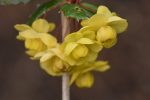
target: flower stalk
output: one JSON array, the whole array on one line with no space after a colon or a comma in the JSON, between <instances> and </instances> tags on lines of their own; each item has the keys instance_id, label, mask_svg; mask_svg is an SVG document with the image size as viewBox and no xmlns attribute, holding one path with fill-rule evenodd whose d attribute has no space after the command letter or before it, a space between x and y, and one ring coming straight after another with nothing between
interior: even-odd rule
<instances>
[{"instance_id":1,"label":"flower stalk","mask_svg":"<svg viewBox=\"0 0 150 100\"><path fill-rule=\"evenodd\" d=\"M71 3L78 3L76 4L80 3L80 0L66 0L66 2Z\"/></svg>"},{"instance_id":2,"label":"flower stalk","mask_svg":"<svg viewBox=\"0 0 150 100\"><path fill-rule=\"evenodd\" d=\"M69 81L69 77L68 73L64 73L62 77L62 100L70 100L70 90ZM71 30L70 23L70 19L63 15L65 14L61 13L62 28L62 41L63 41L65 36L69 33L70 33L70 28Z\"/></svg>"}]
</instances>

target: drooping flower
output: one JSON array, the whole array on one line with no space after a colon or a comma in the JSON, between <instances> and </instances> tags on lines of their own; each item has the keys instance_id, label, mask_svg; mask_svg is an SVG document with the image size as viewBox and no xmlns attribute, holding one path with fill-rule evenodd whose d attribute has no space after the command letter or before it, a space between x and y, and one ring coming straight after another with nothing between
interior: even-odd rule
<instances>
[{"instance_id":1,"label":"drooping flower","mask_svg":"<svg viewBox=\"0 0 150 100\"><path fill-rule=\"evenodd\" d=\"M40 58L40 62L41 68L45 71L50 75L55 76L59 76L63 74L64 72L69 71L69 66L64 60L64 56L62 52L60 51L59 46L59 44L56 48L52 48L47 50L46 51L37 53L34 57L35 58Z\"/></svg>"},{"instance_id":2,"label":"drooping flower","mask_svg":"<svg viewBox=\"0 0 150 100\"><path fill-rule=\"evenodd\" d=\"M90 37L90 35L88 31L83 33L82 34L79 30L78 32L72 33L66 36L65 39L65 40L62 45L61 48L64 53L66 61L71 65L75 65L76 64L78 65L83 64L83 63L88 61L89 62L95 61L97 57L98 53L102 48L102 45L99 43L95 42L94 37L95 39L95 35L94 35ZM94 32L93 34L95 34Z\"/></svg>"},{"instance_id":3,"label":"drooping flower","mask_svg":"<svg viewBox=\"0 0 150 100\"><path fill-rule=\"evenodd\" d=\"M90 18L86 20L83 20L81 23L82 26L89 29L90 30L95 31L96 35L96 39L97 41L102 43L102 44L105 48L109 48L115 45L117 41L117 33L121 33L126 30L127 26L128 26L128 24L126 20L127 19L124 19L111 12L110 11L107 7L103 6L99 6L96 14L94 15Z\"/></svg>"},{"instance_id":4,"label":"drooping flower","mask_svg":"<svg viewBox=\"0 0 150 100\"><path fill-rule=\"evenodd\" d=\"M83 88L89 88L93 86L94 81L94 77L92 73L90 72L86 72L88 73L84 73L81 75L76 79L75 84L78 86L76 87Z\"/></svg>"},{"instance_id":5,"label":"drooping flower","mask_svg":"<svg viewBox=\"0 0 150 100\"><path fill-rule=\"evenodd\" d=\"M109 48L116 44L117 40L117 33L116 32L112 27L108 26L104 26L100 28L97 33L96 39L100 42L102 43L105 48Z\"/></svg>"},{"instance_id":6,"label":"drooping flower","mask_svg":"<svg viewBox=\"0 0 150 100\"><path fill-rule=\"evenodd\" d=\"M32 24L32 26L31 26L24 24L19 24L15 25L15 29L19 31L20 32L32 29L34 31L38 33L47 33L53 31L55 28L55 24L54 23L50 23L48 22L44 19L39 19L35 20Z\"/></svg>"},{"instance_id":7,"label":"drooping flower","mask_svg":"<svg viewBox=\"0 0 150 100\"><path fill-rule=\"evenodd\" d=\"M31 56L34 56L36 53L46 50L46 49L55 47L57 45L57 41L56 38L49 34L48 33L48 32L53 30L55 26L53 23L49 23L45 20L43 19L39 19L35 21L34 21L31 28L30 26L29 26L25 24L19 24L15 25L15 27L19 32L19 36L18 34L17 39L24 41L25 41L25 47L27 50L27 52L26 53Z\"/></svg>"},{"instance_id":8,"label":"drooping flower","mask_svg":"<svg viewBox=\"0 0 150 100\"><path fill-rule=\"evenodd\" d=\"M127 20L122 18L118 16L113 13L111 13L109 9L105 6L99 6L96 14L94 15L90 18L86 20L83 20L81 23L82 26L87 26L91 27L94 31L98 31L102 26L108 26L106 25L110 26L115 29L116 33L120 33L124 32L127 28L128 25Z\"/></svg>"},{"instance_id":9,"label":"drooping flower","mask_svg":"<svg viewBox=\"0 0 150 100\"><path fill-rule=\"evenodd\" d=\"M82 65L72 67L71 71L70 72L71 77L70 82L71 85L74 81L78 87L82 88L87 87L85 88L89 88L93 85L94 81L94 77L92 73L92 71L106 72L104 71L106 71L111 67L109 66L107 61L94 61L96 62L89 63L85 63Z\"/></svg>"}]
</instances>

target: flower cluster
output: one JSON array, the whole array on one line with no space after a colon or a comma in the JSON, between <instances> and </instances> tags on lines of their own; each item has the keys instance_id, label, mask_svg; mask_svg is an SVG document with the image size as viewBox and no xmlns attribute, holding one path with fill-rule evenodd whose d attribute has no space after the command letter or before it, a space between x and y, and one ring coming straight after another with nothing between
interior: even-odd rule
<instances>
[{"instance_id":1,"label":"flower cluster","mask_svg":"<svg viewBox=\"0 0 150 100\"><path fill-rule=\"evenodd\" d=\"M127 21L124 19L111 12L108 8L104 6L100 6L98 9L96 14L89 18L85 20L81 21L82 28L79 31L71 33L65 37L63 43L58 43L56 38L53 36L49 34L55 27L56 26L52 23L48 23L46 20L42 19L38 19L34 21L31 27L25 24L19 24L14 27L19 31L19 36L18 34L17 39L24 41L25 41L25 48L27 49L26 53L33 59L37 59L40 60L40 64L42 69L46 71L49 74L53 76L60 76L65 72L69 73L70 77L70 84L74 83L75 82L78 87L90 87L93 85L94 81L94 77L92 73L92 71L96 71L103 72L109 69L110 67L107 61L96 61L98 55L103 48L109 48L115 45L117 41L117 35L125 31L128 25Z\"/></svg>"}]
</instances>

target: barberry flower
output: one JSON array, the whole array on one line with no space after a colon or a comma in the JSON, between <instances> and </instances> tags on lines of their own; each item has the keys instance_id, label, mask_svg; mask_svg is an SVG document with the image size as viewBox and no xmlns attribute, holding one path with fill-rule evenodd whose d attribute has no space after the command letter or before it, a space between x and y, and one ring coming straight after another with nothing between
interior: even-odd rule
<instances>
[{"instance_id":1,"label":"barberry flower","mask_svg":"<svg viewBox=\"0 0 150 100\"><path fill-rule=\"evenodd\" d=\"M102 48L102 44L95 42L96 41L92 39L96 37L95 36L94 34L93 37L87 38L90 36L90 35L88 31L83 33L82 34L79 30L78 32L72 33L66 36L65 39L65 40L62 45L61 48L64 53L66 61L71 65L75 65L75 64L79 65L84 63L88 61L89 62L95 61L97 57L98 53ZM96 48L95 50L93 49Z\"/></svg>"},{"instance_id":2,"label":"barberry flower","mask_svg":"<svg viewBox=\"0 0 150 100\"><path fill-rule=\"evenodd\" d=\"M76 79L75 84L78 86L76 87L83 88L89 88L93 86L94 81L94 77L92 73L88 72L83 74L82 74Z\"/></svg>"},{"instance_id":3,"label":"barberry flower","mask_svg":"<svg viewBox=\"0 0 150 100\"><path fill-rule=\"evenodd\" d=\"M117 41L117 33L121 33L125 31L128 25L127 21L125 21L127 20L117 16L116 14L111 12L106 6L99 6L96 14L94 15L90 18L86 20L83 20L81 23L82 26L89 29L89 30L94 31L95 31L96 35L96 39L97 41L102 43L103 47L108 48L109 48L115 45Z\"/></svg>"},{"instance_id":4,"label":"barberry flower","mask_svg":"<svg viewBox=\"0 0 150 100\"><path fill-rule=\"evenodd\" d=\"M92 27L93 30L97 31L103 26L107 26L107 25L112 27L113 28L114 28L117 33L121 33L125 31L127 28L128 24L126 20L127 19L124 19L120 17L113 13L111 13L109 9L105 6L99 6L99 7L96 14L94 15L90 18L82 21L81 24L83 26L88 26Z\"/></svg>"},{"instance_id":5,"label":"barberry flower","mask_svg":"<svg viewBox=\"0 0 150 100\"><path fill-rule=\"evenodd\" d=\"M71 70L70 69L71 80L70 78L70 83L71 85L74 81L78 87L86 87L88 88L92 86L94 82L94 77L92 73L92 71L106 72L104 71L106 71L111 67L109 66L107 61L95 61L91 63L85 63L81 65L77 66L73 66Z\"/></svg>"},{"instance_id":6,"label":"barberry flower","mask_svg":"<svg viewBox=\"0 0 150 100\"><path fill-rule=\"evenodd\" d=\"M27 50L27 52L26 53L31 56L34 56L36 53L46 50L46 49L55 47L57 45L57 41L56 38L46 32L52 31L54 29L55 25L51 23L49 23L45 20L43 19L39 19L35 21L34 21L31 28L30 26L29 26L25 24L19 24L15 25L15 27L19 32L19 36L18 34L17 39L25 41L25 47Z\"/></svg>"},{"instance_id":7,"label":"barberry flower","mask_svg":"<svg viewBox=\"0 0 150 100\"><path fill-rule=\"evenodd\" d=\"M117 40L116 42L117 38L117 33L116 32L112 27L108 26L104 26L100 28L97 33L96 39L100 42L102 43L105 48L109 48L116 44Z\"/></svg>"},{"instance_id":8,"label":"barberry flower","mask_svg":"<svg viewBox=\"0 0 150 100\"><path fill-rule=\"evenodd\" d=\"M32 24L32 26L31 26L24 24L19 24L15 25L15 29L21 32L21 31L25 31L29 29L31 29L38 33L47 33L53 31L55 28L55 24L54 23L50 23L48 22L44 19L39 19L35 20Z\"/></svg>"},{"instance_id":9,"label":"barberry flower","mask_svg":"<svg viewBox=\"0 0 150 100\"><path fill-rule=\"evenodd\" d=\"M37 53L34 57L35 58L39 58L40 60L40 64L42 69L48 73L50 75L55 76L59 76L63 74L63 72L65 72L69 70L69 66L64 60L64 56L62 52L60 51L59 46L59 44L56 48L52 48L47 50L46 51Z\"/></svg>"}]
</instances>

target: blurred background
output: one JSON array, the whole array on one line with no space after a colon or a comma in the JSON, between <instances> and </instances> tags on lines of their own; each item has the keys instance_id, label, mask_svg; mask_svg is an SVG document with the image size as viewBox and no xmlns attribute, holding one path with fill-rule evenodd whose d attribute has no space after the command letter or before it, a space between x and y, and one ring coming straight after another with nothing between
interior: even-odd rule
<instances>
[{"instance_id":1,"label":"blurred background","mask_svg":"<svg viewBox=\"0 0 150 100\"><path fill-rule=\"evenodd\" d=\"M80 89L73 85L71 88L71 100L150 100L150 37L150 0L84 0L90 2L94 4L106 5L113 11L117 12L121 16L127 19L129 23L129 27L127 31L119 36L118 44L111 49L105 50L102 53L100 59L107 60L111 63L111 69L104 73L95 73L95 81L94 86L90 89ZM25 51L23 43L16 40L16 35L19 33L12 27L18 23L25 23L32 12L36 9L37 5L49 0L34 0L26 5L22 4L15 6L11 5L7 6L0 6L0 69L0 100L61 100L61 78L55 77L50 76L40 69L39 63L36 61L31 61L25 53ZM59 13L58 9L56 14L54 10L48 13L47 18L50 21L58 23L58 26L53 34L60 39L60 19Z\"/></svg>"}]
</instances>

